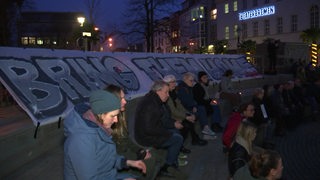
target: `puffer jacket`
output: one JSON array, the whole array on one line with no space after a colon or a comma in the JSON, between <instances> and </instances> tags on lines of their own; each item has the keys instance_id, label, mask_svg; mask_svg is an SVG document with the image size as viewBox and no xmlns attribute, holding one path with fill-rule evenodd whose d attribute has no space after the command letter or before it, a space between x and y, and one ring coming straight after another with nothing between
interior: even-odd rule
<instances>
[{"instance_id":1,"label":"puffer jacket","mask_svg":"<svg viewBox=\"0 0 320 180\"><path fill-rule=\"evenodd\" d=\"M102 179L115 180L133 177L127 174L120 174L116 171L126 167L126 160L123 156L119 156L116 152L116 146L112 140L112 136L101 127L92 121L82 118L82 116L86 111L90 110L90 106L85 104L81 104L76 106L67 116L64 121L64 131L66 138L64 145L64 180L84 180L95 179L100 180Z\"/></svg>"}]
</instances>

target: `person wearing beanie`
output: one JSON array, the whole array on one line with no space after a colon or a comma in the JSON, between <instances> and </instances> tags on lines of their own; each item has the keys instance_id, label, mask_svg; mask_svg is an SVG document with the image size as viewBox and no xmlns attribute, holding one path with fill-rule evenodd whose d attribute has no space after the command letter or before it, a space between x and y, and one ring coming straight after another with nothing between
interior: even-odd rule
<instances>
[{"instance_id":1,"label":"person wearing beanie","mask_svg":"<svg viewBox=\"0 0 320 180\"><path fill-rule=\"evenodd\" d=\"M223 128L222 128L220 124L222 120L220 108L218 102L218 100L210 97L209 94L209 82L207 73L203 71L199 71L201 72L198 72L198 81L193 88L193 92L194 98L197 103L198 107L198 111L200 124L203 130L202 129L203 134L208 134L209 124L207 116L211 116L211 130L214 132L221 132Z\"/></svg>"},{"instance_id":2,"label":"person wearing beanie","mask_svg":"<svg viewBox=\"0 0 320 180\"><path fill-rule=\"evenodd\" d=\"M129 166L141 169L145 174L146 170L146 166L142 161L128 160L124 157L117 154L116 150L116 146L112 139L111 132L112 132L111 127L113 124L118 122L118 117L120 106L120 101L116 96L103 90L96 90L91 93L89 99L89 103L83 103L76 105L72 111L65 117L64 124L64 132L66 139L64 145L64 179L68 180L81 179L125 179L129 178L133 179L138 178L133 175L118 173L118 169L126 168Z\"/></svg>"}]
</instances>

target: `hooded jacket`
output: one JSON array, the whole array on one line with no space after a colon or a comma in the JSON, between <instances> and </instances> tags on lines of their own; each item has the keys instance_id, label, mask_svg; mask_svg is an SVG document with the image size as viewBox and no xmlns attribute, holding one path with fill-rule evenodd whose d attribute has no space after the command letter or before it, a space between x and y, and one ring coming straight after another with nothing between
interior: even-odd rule
<instances>
[{"instance_id":1,"label":"hooded jacket","mask_svg":"<svg viewBox=\"0 0 320 180\"><path fill-rule=\"evenodd\" d=\"M85 104L79 104L73 109L64 120L64 130L66 139L64 145L64 180L75 180L102 179L115 180L127 178L132 176L124 174L120 174L116 171L126 167L126 160L123 156L119 156L116 152L116 146L112 140L112 136L103 128L95 123L95 120L89 119L85 119L81 116L90 109L90 106Z\"/></svg>"}]
</instances>

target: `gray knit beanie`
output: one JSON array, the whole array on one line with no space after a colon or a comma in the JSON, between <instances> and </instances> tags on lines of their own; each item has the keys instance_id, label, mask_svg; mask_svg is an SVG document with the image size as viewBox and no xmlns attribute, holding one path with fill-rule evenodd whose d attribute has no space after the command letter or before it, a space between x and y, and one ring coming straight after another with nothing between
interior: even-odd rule
<instances>
[{"instance_id":1,"label":"gray knit beanie","mask_svg":"<svg viewBox=\"0 0 320 180\"><path fill-rule=\"evenodd\" d=\"M97 90L92 92L89 98L89 103L90 101L91 108L94 114L100 114L120 109L121 105L120 103L120 99L113 94L108 92L104 90Z\"/></svg>"}]
</instances>

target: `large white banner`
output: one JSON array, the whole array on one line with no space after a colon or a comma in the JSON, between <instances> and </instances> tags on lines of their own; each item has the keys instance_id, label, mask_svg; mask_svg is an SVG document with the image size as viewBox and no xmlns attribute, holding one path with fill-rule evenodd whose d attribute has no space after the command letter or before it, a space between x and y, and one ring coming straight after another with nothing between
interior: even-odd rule
<instances>
[{"instance_id":1,"label":"large white banner","mask_svg":"<svg viewBox=\"0 0 320 180\"><path fill-rule=\"evenodd\" d=\"M21 107L26 111L33 121L36 126L39 122L42 125L55 122L64 117L71 109L76 104L88 100L90 91L103 88L110 84L115 84L124 88L127 98L130 99L143 95L148 92L153 81L159 79L168 74L172 74L181 79L182 74L189 71L196 74L200 71L205 71L209 74L211 81L219 81L223 73L226 69L232 69L234 72L234 77L238 79L253 78L260 77L255 68L249 63L245 59L244 55L210 55L188 54L166 54L144 53L118 53L92 52L61 50L39 49L32 49L0 47L0 78L1 82L8 90Z\"/></svg>"}]
</instances>

